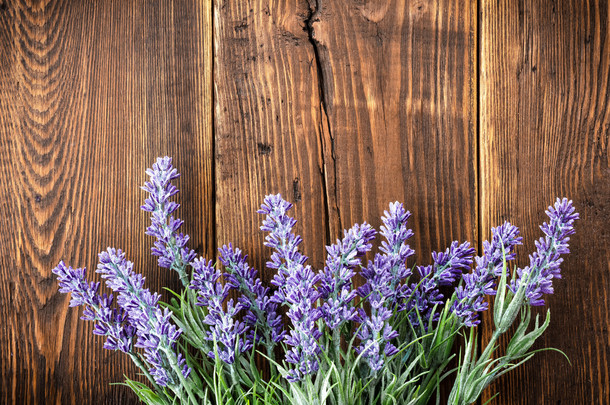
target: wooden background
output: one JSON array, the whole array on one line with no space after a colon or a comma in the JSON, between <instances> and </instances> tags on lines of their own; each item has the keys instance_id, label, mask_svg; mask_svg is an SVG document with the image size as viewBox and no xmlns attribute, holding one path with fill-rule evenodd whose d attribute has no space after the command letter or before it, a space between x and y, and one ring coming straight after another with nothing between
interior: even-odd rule
<instances>
[{"instance_id":1,"label":"wooden background","mask_svg":"<svg viewBox=\"0 0 610 405\"><path fill-rule=\"evenodd\" d=\"M554 346L570 356L571 366L557 353L545 352L491 386L486 397L501 392L493 404L610 404L610 300L610 10L607 1L320 0L58 1L0 0L0 404L111 404L136 403L135 396L125 387L108 385L136 372L124 355L102 349L102 341L68 304L68 297L59 293L51 269L62 259L75 266L88 266L93 277L97 253L108 246L123 247L153 290L179 286L175 275L157 267L149 252L153 239L144 235L149 216L138 209L144 198L145 169L160 155L171 155L182 176L178 183L184 229L198 253L213 259L216 246L232 241L247 251L255 267L262 269L266 254L256 212L265 194L278 192L294 203L305 252L315 268L323 267L324 247L354 222L368 221L379 227L379 218L389 201L402 200L411 211L417 262L428 263L431 250L445 249L452 240L469 240L479 247L494 226L506 219L519 226L526 240L518 264L525 265L545 216L544 210L558 195L572 198L581 216L555 295L546 299L552 310L552 325L536 347Z\"/></svg>"}]
</instances>

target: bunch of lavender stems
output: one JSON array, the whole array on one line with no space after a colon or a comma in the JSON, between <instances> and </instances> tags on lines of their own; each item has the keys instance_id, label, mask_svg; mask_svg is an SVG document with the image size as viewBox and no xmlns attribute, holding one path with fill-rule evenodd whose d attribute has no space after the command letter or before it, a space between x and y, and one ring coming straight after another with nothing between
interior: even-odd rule
<instances>
[{"instance_id":1,"label":"bunch of lavender stems","mask_svg":"<svg viewBox=\"0 0 610 405\"><path fill-rule=\"evenodd\" d=\"M58 277L61 293L71 293L70 306L84 306L83 319L95 322L93 333L107 337L103 348L125 352L140 369L150 385L127 379L127 383L145 403L266 404L343 404L388 403L425 404L436 394L443 379L455 376L449 404L474 403L491 382L533 356L531 346L549 325L549 312L541 325L537 319L530 333L531 307L544 305L544 295L553 293L552 279L560 277L561 255L569 253L568 243L578 216L571 201L559 198L546 212L550 221L540 226L545 236L538 241L527 267L508 270L522 241L518 228L508 222L491 229L491 240L485 241L479 257L469 243L454 241L446 250L432 253L432 264L406 267L406 260L415 253L407 242L414 234L407 224L411 214L400 202L391 203L382 216L380 232L364 221L343 232L343 237L328 247L324 268L315 271L300 250L302 238L293 231L296 221L289 213L293 205L278 195L266 196L258 212L264 216L261 229L266 234L265 245L272 251L265 267L274 274L270 285L265 285L242 251L229 243L220 247L217 263L198 256L188 245L189 237L179 231L183 221L175 216L179 204L172 200L179 190L171 183L180 176L168 157L163 157L147 170L149 177L143 188L149 194L141 208L152 216L146 233L156 238L152 250L160 266L175 271L185 290L174 293L170 303L160 302L160 295L144 288L144 279L122 251L110 248L100 254L97 271L116 295L100 293L100 283L87 281L84 269L74 269L61 262L53 271ZM479 354L475 331L483 312L491 309L495 330ZM521 316L504 355L496 355L497 342ZM447 369L455 355L454 344L460 334L465 340L456 370ZM271 379L258 369L257 360L270 364ZM379 252L371 253L376 236L381 236ZM354 279L359 272L365 282L357 288Z\"/></svg>"}]
</instances>

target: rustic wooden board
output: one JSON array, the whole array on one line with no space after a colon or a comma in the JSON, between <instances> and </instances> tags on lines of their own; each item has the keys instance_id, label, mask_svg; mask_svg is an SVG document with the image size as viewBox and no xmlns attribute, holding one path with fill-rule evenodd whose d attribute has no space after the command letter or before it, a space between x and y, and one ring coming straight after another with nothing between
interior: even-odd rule
<instances>
[{"instance_id":1,"label":"rustic wooden board","mask_svg":"<svg viewBox=\"0 0 610 405\"><path fill-rule=\"evenodd\" d=\"M328 121L324 127L324 157L329 169L327 186L330 206L336 209L337 220L330 232L333 237L339 236L341 229L366 220L378 228L381 223L380 217L391 201L401 201L414 214L410 222L415 234L411 241L418 263L429 263L432 250L443 250L455 239L477 243L476 48L476 2L445 1L429 2L388 1L359 3L318 1L310 22L310 36L316 50L316 60L322 75L321 86L323 109Z\"/></svg>"},{"instance_id":2,"label":"rustic wooden board","mask_svg":"<svg viewBox=\"0 0 610 405\"><path fill-rule=\"evenodd\" d=\"M454 239L477 241L476 138L476 1L464 8L460 2L442 2L437 5L390 2L382 6L333 2L286 3L281 7L265 6L259 1L239 2L221 1L215 4L215 54L214 75L216 102L215 126L218 238L219 245L231 241L247 248L259 269L264 262L256 210L265 194L280 192L297 203L297 219L308 218L300 230L305 237L304 250L318 269L323 265L323 244L342 235L342 229L366 220L379 227L381 215L390 201L401 200L416 214L412 222L416 235L413 241L420 261L429 261L431 250L444 249ZM268 281L273 272L263 272Z\"/></svg>"},{"instance_id":3,"label":"rustic wooden board","mask_svg":"<svg viewBox=\"0 0 610 405\"><path fill-rule=\"evenodd\" d=\"M555 294L546 300L552 312L551 324L536 348L555 347L565 352L572 362L572 366L557 352L540 353L526 365L501 378L488 393L501 392L495 404L553 404L610 403L609 343L608 336L610 306L608 300L610 281L610 208L610 104L609 78L610 74L610 12L607 2L503 1L481 1L480 118L482 177L481 181L483 237L489 237L489 228L507 219L521 228L526 244L518 251L520 267L528 264L527 254L534 249L534 240L543 235L537 226L547 219L544 211L559 195L571 198L581 215L576 234L571 241L572 254L567 257L562 267L564 279L554 281Z\"/></svg>"},{"instance_id":4,"label":"rustic wooden board","mask_svg":"<svg viewBox=\"0 0 610 405\"><path fill-rule=\"evenodd\" d=\"M218 247L231 242L246 252L267 283L273 277L273 273L265 270L265 264L272 250L263 247L264 235L259 229L263 216L256 213L266 195L280 193L286 200L296 204L291 213L298 221L296 230L304 239L301 251L311 259L308 263L319 269L323 264L327 231L326 227L327 211L325 204L324 171L322 155L322 125L316 56L307 34L307 19L311 12L306 2L290 1L272 5L261 1L219 1L214 3L215 172L216 176L217 238Z\"/></svg>"},{"instance_id":5,"label":"rustic wooden board","mask_svg":"<svg viewBox=\"0 0 610 405\"><path fill-rule=\"evenodd\" d=\"M211 7L209 2L184 2L177 8L170 2L154 4L147 2L63 2L0 1L0 263L0 320L0 360L2 376L0 403L88 403L111 404L137 403L135 395L128 388L108 385L123 380L123 375L135 376L136 369L119 353L102 349L102 339L91 334L92 324L81 321L77 310L68 307L68 297L57 292L57 281L51 270L61 258L73 266L87 266L93 279L97 253L110 245L123 248L148 280L149 288L160 291L161 286L178 286L177 278L164 269L159 269L149 251L153 239L144 235L149 216L138 208L146 196L139 188L147 178L144 172L158 155L171 155L184 177L177 182L183 191L181 215L189 219L184 229L192 235L192 244L200 253L209 254L212 246L213 208L211 113Z\"/></svg>"}]
</instances>

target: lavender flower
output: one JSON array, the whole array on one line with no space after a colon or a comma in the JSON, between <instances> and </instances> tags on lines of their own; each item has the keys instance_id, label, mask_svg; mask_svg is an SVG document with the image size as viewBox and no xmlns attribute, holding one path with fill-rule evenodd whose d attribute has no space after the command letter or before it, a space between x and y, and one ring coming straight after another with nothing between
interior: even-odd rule
<instances>
[{"instance_id":1,"label":"lavender flower","mask_svg":"<svg viewBox=\"0 0 610 405\"><path fill-rule=\"evenodd\" d=\"M515 259L514 246L521 244L522 239L519 235L519 229L508 222L492 229L492 242L485 241L483 244L484 252L483 256L476 257L477 266L475 270L462 276L464 283L456 288L456 300L452 306L452 310L465 325L471 327L479 325L478 313L488 309L488 303L483 300L486 295L496 295L495 281L502 273L504 259L511 260Z\"/></svg>"},{"instance_id":2,"label":"lavender flower","mask_svg":"<svg viewBox=\"0 0 610 405\"><path fill-rule=\"evenodd\" d=\"M125 353L132 353L135 328L129 324L126 318L126 313L121 309L112 308L113 296L104 294L102 296L98 294L100 283L96 282L88 283L85 277L86 269L67 267L62 260L52 271L58 278L61 293L71 293L70 307L83 305L85 308L81 319L95 322L93 333L99 335L108 337L103 347L110 350L119 350Z\"/></svg>"},{"instance_id":3,"label":"lavender flower","mask_svg":"<svg viewBox=\"0 0 610 405\"><path fill-rule=\"evenodd\" d=\"M301 237L292 233L292 229L297 221L285 213L294 205L282 199L281 194L275 195L267 195L261 208L256 212L267 215L260 229L269 233L265 239L265 246L275 249L270 258L271 260L266 263L268 268L277 270L276 274L270 283L278 288L274 295L273 300L280 304L286 301L286 294L285 287L287 278L298 264L302 265L306 262L307 258L298 251L298 246L302 241Z\"/></svg>"},{"instance_id":4,"label":"lavender flower","mask_svg":"<svg viewBox=\"0 0 610 405\"><path fill-rule=\"evenodd\" d=\"M530 305L535 306L545 305L541 295L553 293L552 278L561 278L560 265L564 260L559 255L569 253L568 243L570 235L574 233L574 221L579 219L579 214L575 212L572 201L565 198L561 199L557 198L554 206L549 206L546 212L550 219L549 223L545 223L540 227L546 236L536 241L536 252L530 255L530 265L522 269L517 270L518 278L511 283L510 288L513 292L517 291L522 282L527 282L525 295Z\"/></svg>"},{"instance_id":5,"label":"lavender flower","mask_svg":"<svg viewBox=\"0 0 610 405\"><path fill-rule=\"evenodd\" d=\"M370 369L374 372L380 371L384 364L385 357L390 357L396 354L398 350L391 341L398 336L398 332L394 330L388 322L392 315L392 311L382 306L368 317L362 309L360 312L360 318L363 323L358 333L361 343L354 351L367 360Z\"/></svg>"},{"instance_id":6,"label":"lavender flower","mask_svg":"<svg viewBox=\"0 0 610 405\"><path fill-rule=\"evenodd\" d=\"M370 305L371 315L367 315L365 311L360 309L357 319L361 324L358 334L361 342L355 349L357 353L361 353L367 361L372 371L378 371L384 363L380 353L383 345L383 353L387 356L395 355L396 349L390 341L397 334L388 323L394 309L401 304L406 289L403 282L411 275L411 270L406 267L405 260L415 252L405 241L413 235L412 230L407 228L407 221L411 214L405 210L401 202L390 203L389 212L385 210L382 219L383 224L380 232L385 238L380 249L384 254L377 253L374 259L361 273L366 280L365 284L358 289L358 294L366 299Z\"/></svg>"},{"instance_id":7,"label":"lavender flower","mask_svg":"<svg viewBox=\"0 0 610 405\"><path fill-rule=\"evenodd\" d=\"M225 310L223 304L229 292L229 286L221 284L218 280L222 275L220 271L214 268L211 261L207 262L202 259L196 259L192 262L193 272L193 280L189 288L196 290L198 294L198 300L197 305L207 307L208 312L203 321L211 327L206 338L210 341L216 342L218 355L221 360L230 365L234 363L236 349L242 352L249 350L251 346L250 342L243 340L240 336L246 332L248 328L246 324L233 319L243 307L241 303L234 304L232 299L228 301ZM211 358L215 358L215 352L211 350L207 353Z\"/></svg>"},{"instance_id":8,"label":"lavender flower","mask_svg":"<svg viewBox=\"0 0 610 405\"><path fill-rule=\"evenodd\" d=\"M314 273L310 266L304 266L297 264L295 269L287 279L287 291L286 300L289 307L287 314L292 321L293 327L285 338L285 343L293 347L286 354L286 362L295 364L296 368L289 370L287 379L292 382L300 381L307 375L316 373L319 368L318 357L321 349L317 342L320 337L321 333L316 324L321 315L320 309L313 307L319 295L314 286L319 280L320 276Z\"/></svg>"},{"instance_id":9,"label":"lavender flower","mask_svg":"<svg viewBox=\"0 0 610 405\"><path fill-rule=\"evenodd\" d=\"M178 384L180 379L179 372L186 379L191 371L181 353L176 353L176 343L182 331L174 325L170 323L171 313L167 308L163 310L158 306L159 295L144 288L144 276L133 272L133 263L125 259L125 254L120 250L109 248L104 252L99 254L99 263L96 271L102 274L102 278L106 279L107 286L118 293L117 302L125 312L128 320L136 329L137 341L135 346L144 349L144 357L150 365L149 373L160 386L172 386Z\"/></svg>"},{"instance_id":10,"label":"lavender flower","mask_svg":"<svg viewBox=\"0 0 610 405\"><path fill-rule=\"evenodd\" d=\"M328 254L324 271L320 275L321 282L318 289L324 302L321 308L323 318L331 330L337 330L345 322L355 319L357 313L352 304L357 292L353 289L352 278L355 274L354 268L361 263L359 258L371 249L372 245L370 241L374 239L376 232L369 224L365 223L361 225L356 224L348 231L344 231L344 237L342 241L337 240L337 243L327 247Z\"/></svg>"},{"instance_id":11,"label":"lavender flower","mask_svg":"<svg viewBox=\"0 0 610 405\"><path fill-rule=\"evenodd\" d=\"M266 266L278 270L271 284L278 287L272 301L289 306L288 315L294 327L284 339L286 343L292 347L286 354L286 362L296 365L294 369L289 370L288 380L293 382L302 380L305 376L316 372L319 368L318 356L321 350L317 341L321 335L315 324L321 315L319 309L313 306L319 295L314 286L319 280L321 276L315 274L309 266L303 266L307 258L298 251L298 246L302 241L301 237L292 233L292 229L297 221L285 214L293 205L285 200L278 194L266 196L258 213L267 215L260 230L269 232L266 238L265 245L275 250Z\"/></svg>"},{"instance_id":12,"label":"lavender flower","mask_svg":"<svg viewBox=\"0 0 610 405\"><path fill-rule=\"evenodd\" d=\"M283 323L277 311L277 304L271 301L269 294L269 288L263 286L261 280L257 276L257 270L250 268L246 261L248 255L242 255L241 250L229 244L219 249L221 255L220 260L227 271L226 276L227 284L230 288L239 290L242 294L237 300L246 311L244 322L249 326L248 343L253 345L255 333L257 343L261 342L266 345L270 354L275 343L280 342L284 337Z\"/></svg>"},{"instance_id":13,"label":"lavender flower","mask_svg":"<svg viewBox=\"0 0 610 405\"><path fill-rule=\"evenodd\" d=\"M170 182L180 176L176 169L172 166L170 157L158 158L152 169L145 170L151 179L142 188L150 194L141 209L151 213L151 225L146 229L146 234L157 238L152 251L153 255L159 256L158 263L161 267L173 269L177 271L184 286L188 285L188 278L185 267L192 262L196 255L194 251L186 247L189 236L178 232L184 221L174 218L172 214L178 209L179 204L169 200L173 195L178 194L178 189Z\"/></svg>"},{"instance_id":14,"label":"lavender flower","mask_svg":"<svg viewBox=\"0 0 610 405\"><path fill-rule=\"evenodd\" d=\"M435 320L438 316L437 312L433 314L435 305L442 305L444 302L444 295L439 291L439 286L447 286L453 284L462 274L463 269L469 269L473 261L472 256L475 251L470 245L469 241L461 244L454 240L450 247L443 252L432 252L433 264L426 266L418 266L417 269L421 279L418 284L413 283L408 289L406 294L409 298L406 302L405 309L410 312L409 316L411 324L415 327L420 326L420 318L424 323L425 327L430 319Z\"/></svg>"}]
</instances>

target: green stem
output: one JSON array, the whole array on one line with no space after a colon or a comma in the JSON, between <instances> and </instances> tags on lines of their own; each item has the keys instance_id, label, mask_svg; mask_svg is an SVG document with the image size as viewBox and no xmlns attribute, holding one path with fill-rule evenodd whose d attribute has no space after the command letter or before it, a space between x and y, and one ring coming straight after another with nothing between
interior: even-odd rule
<instances>
[{"instance_id":1,"label":"green stem","mask_svg":"<svg viewBox=\"0 0 610 405\"><path fill-rule=\"evenodd\" d=\"M500 336L503 333L496 329L493 334L485 349L479 358L475 365L475 367L482 363L486 362L488 357L490 357L491 354L494 349L495 342L497 341Z\"/></svg>"},{"instance_id":2,"label":"green stem","mask_svg":"<svg viewBox=\"0 0 610 405\"><path fill-rule=\"evenodd\" d=\"M171 367L174 372L178 377L181 385L186 391L189 399L189 403L195 405L199 404L196 397L191 390L188 381L184 377L181 370L176 357L175 354L166 348L163 348L166 356L169 361ZM181 398L181 392L180 395Z\"/></svg>"},{"instance_id":3,"label":"green stem","mask_svg":"<svg viewBox=\"0 0 610 405\"><path fill-rule=\"evenodd\" d=\"M332 336L334 348L336 365L338 368L341 364L341 349L340 351L341 338L340 327L338 327L333 330L333 336Z\"/></svg>"}]
</instances>

